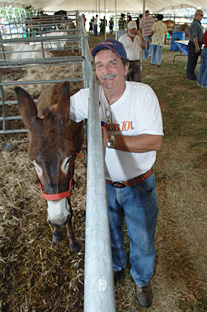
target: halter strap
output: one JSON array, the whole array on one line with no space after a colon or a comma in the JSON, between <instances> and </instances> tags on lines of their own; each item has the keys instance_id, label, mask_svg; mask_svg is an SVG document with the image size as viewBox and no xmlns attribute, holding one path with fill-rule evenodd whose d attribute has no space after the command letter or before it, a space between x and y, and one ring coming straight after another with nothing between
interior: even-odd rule
<instances>
[{"instance_id":1,"label":"halter strap","mask_svg":"<svg viewBox=\"0 0 207 312\"><path fill-rule=\"evenodd\" d=\"M43 192L43 189L41 184L39 182L39 186L41 191L41 196L45 199L50 201L59 200L63 198L70 197L71 195L71 190L67 190L69 191L53 194L47 194Z\"/></svg>"},{"instance_id":2,"label":"halter strap","mask_svg":"<svg viewBox=\"0 0 207 312\"><path fill-rule=\"evenodd\" d=\"M72 192L71 193L72 189L72 178L73 166L73 162L72 160L71 171L71 177L69 181L69 190L64 192L53 194L47 194L43 192L43 188L40 182L39 185L41 192L41 196L45 199L49 201L53 201L62 199L63 198L70 197Z\"/></svg>"}]
</instances>

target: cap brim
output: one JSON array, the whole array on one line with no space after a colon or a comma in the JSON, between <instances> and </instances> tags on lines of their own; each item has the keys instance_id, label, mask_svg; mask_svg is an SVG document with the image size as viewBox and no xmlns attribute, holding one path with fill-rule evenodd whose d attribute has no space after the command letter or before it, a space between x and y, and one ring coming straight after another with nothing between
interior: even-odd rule
<instances>
[{"instance_id":1,"label":"cap brim","mask_svg":"<svg viewBox=\"0 0 207 312\"><path fill-rule=\"evenodd\" d=\"M123 56L121 56L110 46L106 44L99 44L95 46L92 50L92 56L96 57L95 56L100 50L104 49L108 49L112 51L114 53L121 58L123 58Z\"/></svg>"}]
</instances>

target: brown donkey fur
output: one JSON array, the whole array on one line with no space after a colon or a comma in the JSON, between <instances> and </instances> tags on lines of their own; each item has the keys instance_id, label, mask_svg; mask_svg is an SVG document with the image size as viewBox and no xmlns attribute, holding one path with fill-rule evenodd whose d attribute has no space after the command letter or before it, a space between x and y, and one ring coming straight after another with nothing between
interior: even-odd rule
<instances>
[{"instance_id":1,"label":"brown donkey fur","mask_svg":"<svg viewBox=\"0 0 207 312\"><path fill-rule=\"evenodd\" d=\"M84 131L83 122L76 123L70 119L70 101L69 82L64 82L63 84L55 85L42 93L36 105L29 94L23 89L19 87L14 88L17 96L19 109L24 123L28 130L29 136L29 149L28 153L31 161L34 165L40 182L42 186L44 193L49 194L56 194L68 191L69 185L69 181L71 181L74 170L74 161L82 146L84 135ZM76 242L73 234L71 218L72 218L72 209L70 205L70 199L68 196L67 203L68 217L66 221L67 233L71 250L75 252L79 250L79 246ZM53 242L57 243L62 240L59 224L52 224L56 227L53 233Z\"/></svg>"}]
</instances>

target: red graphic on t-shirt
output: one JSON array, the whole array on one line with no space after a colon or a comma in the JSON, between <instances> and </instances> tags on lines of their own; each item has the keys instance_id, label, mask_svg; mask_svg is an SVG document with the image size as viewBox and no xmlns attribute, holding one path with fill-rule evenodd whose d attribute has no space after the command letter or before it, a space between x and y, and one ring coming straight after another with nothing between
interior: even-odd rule
<instances>
[{"instance_id":1,"label":"red graphic on t-shirt","mask_svg":"<svg viewBox=\"0 0 207 312\"><path fill-rule=\"evenodd\" d=\"M132 121L123 121L122 124L106 124L105 122L104 126L107 130L108 131L126 131L133 130L134 128L132 124Z\"/></svg>"}]
</instances>

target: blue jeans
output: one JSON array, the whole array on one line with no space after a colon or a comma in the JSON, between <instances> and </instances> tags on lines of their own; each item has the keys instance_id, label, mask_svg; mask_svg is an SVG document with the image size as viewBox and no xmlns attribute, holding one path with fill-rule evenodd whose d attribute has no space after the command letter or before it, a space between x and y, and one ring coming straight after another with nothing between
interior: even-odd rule
<instances>
[{"instance_id":1,"label":"blue jeans","mask_svg":"<svg viewBox=\"0 0 207 312\"><path fill-rule=\"evenodd\" d=\"M111 242L113 262L113 271L119 271L125 268L127 264L127 256L124 247L124 239L123 226L124 216L126 219L127 229L130 242L130 252L131 274L136 284L140 286L146 286L149 282L153 275L153 271L156 252L154 246L156 223L158 212L157 198L156 194L154 174L153 173L150 177L138 184L132 187L116 188L108 184L106 185L107 189L107 197L109 216L111 238Z\"/></svg>"},{"instance_id":2,"label":"blue jeans","mask_svg":"<svg viewBox=\"0 0 207 312\"><path fill-rule=\"evenodd\" d=\"M97 36L97 31L98 25L96 23L94 26L94 35Z\"/></svg>"},{"instance_id":3,"label":"blue jeans","mask_svg":"<svg viewBox=\"0 0 207 312\"><path fill-rule=\"evenodd\" d=\"M203 50L201 52L201 63L199 71L197 83L201 84L201 86L207 86L207 48L203 48Z\"/></svg>"},{"instance_id":4,"label":"blue jeans","mask_svg":"<svg viewBox=\"0 0 207 312\"><path fill-rule=\"evenodd\" d=\"M143 50L143 59L148 59L148 55L151 55L151 44L148 40L148 36L146 37L144 37L144 39L147 45L146 49Z\"/></svg>"},{"instance_id":5,"label":"blue jeans","mask_svg":"<svg viewBox=\"0 0 207 312\"><path fill-rule=\"evenodd\" d=\"M151 49L152 52L151 59L151 64L161 64L162 52L162 46L156 45L152 45L151 47L152 51Z\"/></svg>"},{"instance_id":6,"label":"blue jeans","mask_svg":"<svg viewBox=\"0 0 207 312\"><path fill-rule=\"evenodd\" d=\"M118 39L127 32L124 30L118 30L118 36L117 34L118 38Z\"/></svg>"}]
</instances>

